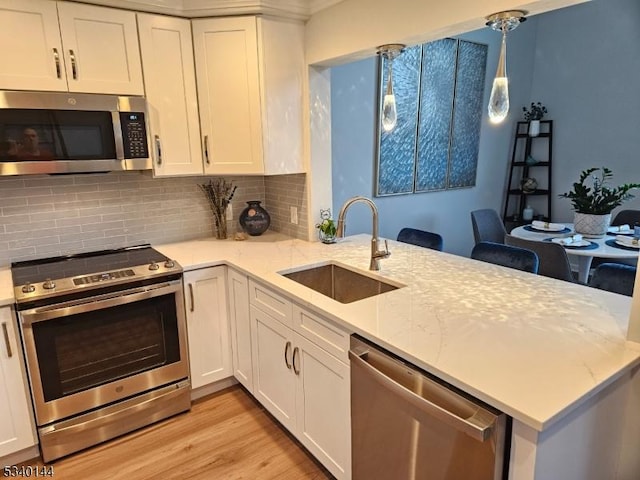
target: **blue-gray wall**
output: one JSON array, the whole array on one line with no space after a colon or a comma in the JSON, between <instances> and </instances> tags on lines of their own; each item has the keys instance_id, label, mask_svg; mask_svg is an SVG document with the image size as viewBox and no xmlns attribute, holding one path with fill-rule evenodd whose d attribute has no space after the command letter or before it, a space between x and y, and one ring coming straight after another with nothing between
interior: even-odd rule
<instances>
[{"instance_id":1,"label":"blue-gray wall","mask_svg":"<svg viewBox=\"0 0 640 480\"><path fill-rule=\"evenodd\" d=\"M521 119L521 107L533 101L542 101L549 109L548 118L554 120L554 189L557 193L568 190L582 168L603 165L613 168L616 182L640 181L640 160L637 147L640 141L640 2L636 0L596 0L585 4L530 18L508 36L508 70L510 81L511 112L504 123L498 126L489 123L485 113L482 125L476 187L449 191L375 198L380 211L380 231L382 236L393 239L402 227L408 226L438 232L445 238L445 251L468 256L473 244L469 211L480 208L493 208L502 213L515 122ZM333 68L331 76L332 100L332 141L333 207L335 214L346 199L354 195L373 196L375 146L376 58ZM484 103L488 101L499 52L500 35L483 28L460 38L489 44L486 87ZM347 233L371 232L371 218L366 206L357 204L349 212ZM555 197L553 201L553 220L572 221L569 201ZM628 208L640 208L640 199L624 204Z\"/></svg>"}]
</instances>

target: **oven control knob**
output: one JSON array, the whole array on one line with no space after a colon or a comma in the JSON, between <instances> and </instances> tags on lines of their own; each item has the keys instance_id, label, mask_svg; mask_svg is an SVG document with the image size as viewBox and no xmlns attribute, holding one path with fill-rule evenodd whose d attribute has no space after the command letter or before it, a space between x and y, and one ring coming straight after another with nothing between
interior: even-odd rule
<instances>
[{"instance_id":1,"label":"oven control knob","mask_svg":"<svg viewBox=\"0 0 640 480\"><path fill-rule=\"evenodd\" d=\"M148 269L154 271L152 270L157 270L159 269L159 265L155 262L153 262L149 265Z\"/></svg>"},{"instance_id":2,"label":"oven control knob","mask_svg":"<svg viewBox=\"0 0 640 480\"><path fill-rule=\"evenodd\" d=\"M46 279L46 280L43 284L43 288L49 290L49 289L53 289L57 286L56 285L51 279Z\"/></svg>"},{"instance_id":3,"label":"oven control knob","mask_svg":"<svg viewBox=\"0 0 640 480\"><path fill-rule=\"evenodd\" d=\"M26 283L22 288L21 291L24 293L31 293L35 291L35 286L30 283Z\"/></svg>"},{"instance_id":4,"label":"oven control knob","mask_svg":"<svg viewBox=\"0 0 640 480\"><path fill-rule=\"evenodd\" d=\"M175 266L175 262L173 260L169 259L164 263L164 267L167 268L174 268Z\"/></svg>"}]
</instances>

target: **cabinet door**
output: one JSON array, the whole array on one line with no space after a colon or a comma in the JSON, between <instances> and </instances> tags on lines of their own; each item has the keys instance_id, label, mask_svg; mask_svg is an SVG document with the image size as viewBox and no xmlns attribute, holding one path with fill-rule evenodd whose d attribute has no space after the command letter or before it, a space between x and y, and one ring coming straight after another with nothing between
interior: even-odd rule
<instances>
[{"instance_id":1,"label":"cabinet door","mask_svg":"<svg viewBox=\"0 0 640 480\"><path fill-rule=\"evenodd\" d=\"M58 1L57 5L69 88L70 92L86 92L128 95L144 95L135 13L127 11Z\"/></svg>"},{"instance_id":2,"label":"cabinet door","mask_svg":"<svg viewBox=\"0 0 640 480\"><path fill-rule=\"evenodd\" d=\"M63 91L67 90L62 47L58 25L56 3L48 0L0 0L0 45L2 45L2 59L0 63L0 89L11 90L30 90Z\"/></svg>"},{"instance_id":3,"label":"cabinet door","mask_svg":"<svg viewBox=\"0 0 640 480\"><path fill-rule=\"evenodd\" d=\"M237 17L233 18L220 18L192 21L201 125L206 174L259 174L264 173L262 143L262 131L256 17Z\"/></svg>"},{"instance_id":4,"label":"cabinet door","mask_svg":"<svg viewBox=\"0 0 640 480\"><path fill-rule=\"evenodd\" d=\"M0 308L0 413L0 458L36 444L31 417L31 402L27 392L26 379L23 373L23 364L19 347L20 343L16 334L15 323L10 307Z\"/></svg>"},{"instance_id":5,"label":"cabinet door","mask_svg":"<svg viewBox=\"0 0 640 480\"><path fill-rule=\"evenodd\" d=\"M292 337L292 331L277 320L255 307L250 306L253 362L254 397L290 431L295 433L296 417L295 387L296 377L293 372L292 361L293 352Z\"/></svg>"},{"instance_id":6,"label":"cabinet door","mask_svg":"<svg viewBox=\"0 0 640 480\"><path fill-rule=\"evenodd\" d=\"M323 465L338 479L348 479L351 475L350 379L350 370L348 366L297 333L294 336L295 353L294 367L298 373L296 379L296 410L297 414L296 425L296 436Z\"/></svg>"},{"instance_id":7,"label":"cabinet door","mask_svg":"<svg viewBox=\"0 0 640 480\"><path fill-rule=\"evenodd\" d=\"M191 31L191 25L189 20L156 15L137 14L145 88L149 111L151 131L153 143L154 171L155 176L168 176L198 174L203 174L203 169L198 112Z\"/></svg>"},{"instance_id":8,"label":"cabinet door","mask_svg":"<svg viewBox=\"0 0 640 480\"><path fill-rule=\"evenodd\" d=\"M184 276L189 352L192 388L197 388L228 377L232 375L229 333L226 304L225 267L215 267L187 272Z\"/></svg>"},{"instance_id":9,"label":"cabinet door","mask_svg":"<svg viewBox=\"0 0 640 480\"><path fill-rule=\"evenodd\" d=\"M246 276L228 268L229 321L230 320L233 373L236 379L250 391L253 392L252 358L251 341L251 323L249 307L248 280Z\"/></svg>"}]
</instances>

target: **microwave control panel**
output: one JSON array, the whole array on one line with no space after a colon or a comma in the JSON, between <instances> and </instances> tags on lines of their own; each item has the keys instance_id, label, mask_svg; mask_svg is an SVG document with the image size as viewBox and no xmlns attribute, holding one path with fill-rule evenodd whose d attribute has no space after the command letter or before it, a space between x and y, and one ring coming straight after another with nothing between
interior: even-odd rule
<instances>
[{"instance_id":1,"label":"microwave control panel","mask_svg":"<svg viewBox=\"0 0 640 480\"><path fill-rule=\"evenodd\" d=\"M149 158L147 139L147 134L144 113L140 112L120 112L120 118L123 138L124 154L124 159L145 158Z\"/></svg>"}]
</instances>

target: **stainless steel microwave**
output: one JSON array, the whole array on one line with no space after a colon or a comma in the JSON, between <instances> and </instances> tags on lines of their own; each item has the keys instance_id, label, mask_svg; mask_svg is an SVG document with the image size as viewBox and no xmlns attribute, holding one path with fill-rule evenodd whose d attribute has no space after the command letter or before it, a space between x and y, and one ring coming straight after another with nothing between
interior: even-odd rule
<instances>
[{"instance_id":1,"label":"stainless steel microwave","mask_svg":"<svg viewBox=\"0 0 640 480\"><path fill-rule=\"evenodd\" d=\"M0 91L0 175L87 173L151 169L152 163L149 150L150 140L146 122L146 100L142 97L128 97L111 95Z\"/></svg>"}]
</instances>

